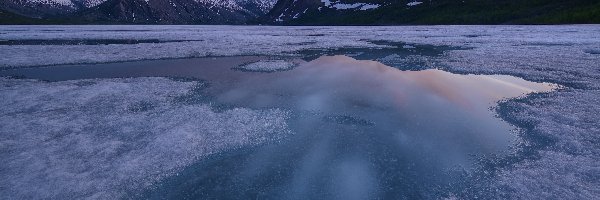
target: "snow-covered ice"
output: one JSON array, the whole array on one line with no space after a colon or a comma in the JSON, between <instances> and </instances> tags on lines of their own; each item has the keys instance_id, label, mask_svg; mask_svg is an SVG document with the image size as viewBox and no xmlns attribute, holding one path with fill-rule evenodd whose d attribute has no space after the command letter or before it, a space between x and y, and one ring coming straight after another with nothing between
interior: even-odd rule
<instances>
[{"instance_id":1,"label":"snow-covered ice","mask_svg":"<svg viewBox=\"0 0 600 200\"><path fill-rule=\"evenodd\" d=\"M176 99L186 95L201 83L176 81L165 78L141 78L69 81L52 83L37 81L0 78L0 114L0 178L0 197L10 199L115 199L147 187L208 155L232 149L250 146L277 140L289 133L286 122L288 115L286 111L276 109L264 110L253 110L242 108L235 108L221 112L214 112L208 104L187 104Z\"/></svg>"},{"instance_id":2,"label":"snow-covered ice","mask_svg":"<svg viewBox=\"0 0 600 200\"><path fill-rule=\"evenodd\" d=\"M278 60L259 60L261 61L253 62L249 63L238 66L237 69L248 71L263 72L271 72L287 70L291 69L298 64L293 62L294 61Z\"/></svg>"},{"instance_id":3,"label":"snow-covered ice","mask_svg":"<svg viewBox=\"0 0 600 200\"><path fill-rule=\"evenodd\" d=\"M257 55L280 56L298 56L302 50L312 49L367 48L393 48L393 46L371 42L380 40L412 44L446 45L462 48L445 51L440 57L415 56L402 58L390 54L380 60L424 60L427 68L437 68L458 73L491 74L509 74L533 81L542 81L561 84L566 87L552 93L535 95L505 102L497 110L501 117L521 128L519 150L512 158L503 160L482 171L479 183L452 191L449 197L533 198L593 199L600 195L600 129L598 123L600 119L600 56L597 52L600 45L600 25L565 25L561 26L427 26L377 27L279 27L257 26L0 26L0 40L111 39L154 39L178 42L97 45L0 45L0 67L9 68L76 63L93 63L156 59L215 56ZM48 193L61 197L60 188L82 196L109 197L113 195L99 192L121 187L105 180L116 178L138 183L136 177L151 177L155 174L133 174L132 178L121 175L136 170L129 167L128 162L142 162L141 167L156 168L162 172L184 165L176 162L165 166L152 164L175 158L152 157L157 151L166 152L171 149L155 148L164 142L181 143L193 150L194 144L174 138L159 139L168 128L156 122L175 123L181 119L191 129L205 127L194 123L218 123L238 115L242 112L256 120L243 127L253 130L261 130L261 120L283 121L286 112L276 110L262 111L242 109L228 113L214 113L206 105L168 105L169 94L160 93L168 90L181 95L190 84L155 78L146 79L98 80L88 86L77 81L53 83L24 80L2 79L2 144L3 152L25 152L22 157L3 154L1 158L8 163L0 172L7 174L15 174L10 170L35 171L31 177L58 180L57 184L30 188L20 183L35 184L34 179L3 178L1 183L17 189L10 194L37 196ZM86 134L89 130L76 130L78 126L107 131L121 120L133 120L132 126L141 127L149 132L152 137L130 130L116 130L122 133L131 133L146 143L119 143L120 139L110 135L93 137ZM118 88L108 90L123 81L157 84L170 89L148 91ZM154 106L152 110L139 112L128 110L124 102L129 99L112 93L119 91L144 92L133 110L145 110L148 104ZM89 174L78 174L78 169L66 167L70 161L85 166L99 163L103 159L109 160L108 164ZM93 97L104 94L79 87L93 87L116 99L103 101ZM127 162L109 159L116 152L126 154ZM60 137L61 129L71 129L77 133L70 137ZM86 112L96 112L103 109L106 116L87 117ZM49 162L53 167L41 170L36 162ZM65 152L66 147L78 149L71 155L50 153ZM185 130L169 130L174 134L190 137ZM74 103L62 98L65 94L78 98ZM70 157L89 156L92 163ZM286 125L282 122L272 126L284 129ZM95 102L106 105L107 109L94 106ZM19 130L20 136L4 130ZM28 148L41 143L43 148ZM226 149L230 143L214 149ZM136 184L124 184L128 190ZM168 117L151 113L160 111ZM75 185L68 180L82 180ZM203 118L207 113L215 119ZM23 139L31 142L25 143L15 142ZM180 160L192 162L193 157ZM119 173L107 173L115 168ZM204 120L195 121L190 115ZM29 91L18 95L15 91ZM20 110L19 106L26 106L27 110ZM197 157L205 153L191 153ZM119 145L125 145L124 150L119 150ZM122 115L135 117L125 119ZM241 141L240 144L255 144ZM138 156L145 159L130 159ZM39 127L52 127L46 130ZM177 149L172 152L188 150Z\"/></svg>"}]
</instances>

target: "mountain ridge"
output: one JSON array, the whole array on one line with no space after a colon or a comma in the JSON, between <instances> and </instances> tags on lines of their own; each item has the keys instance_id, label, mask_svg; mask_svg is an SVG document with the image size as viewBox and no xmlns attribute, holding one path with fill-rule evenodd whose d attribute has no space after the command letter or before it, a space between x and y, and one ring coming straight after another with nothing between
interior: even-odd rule
<instances>
[{"instance_id":1,"label":"mountain ridge","mask_svg":"<svg viewBox=\"0 0 600 200\"><path fill-rule=\"evenodd\" d=\"M17 17L31 24L150 24L243 24L247 21L260 17L267 13L274 4L274 0L0 0L1 4L0 9L5 13L11 13L12 18ZM7 20L0 19L0 24L14 24Z\"/></svg>"},{"instance_id":2,"label":"mountain ridge","mask_svg":"<svg viewBox=\"0 0 600 200\"><path fill-rule=\"evenodd\" d=\"M600 23L600 2L593 0L532 0L528 1L512 0L393 0L277 0L206 0L0 0L0 24L254 24L277 25L418 25L455 24L559 24Z\"/></svg>"},{"instance_id":3,"label":"mountain ridge","mask_svg":"<svg viewBox=\"0 0 600 200\"><path fill-rule=\"evenodd\" d=\"M600 23L600 1L590 0L574 0L570 1L558 0L532 0L528 1L512 0L466 0L462 1L448 0L423 1L405 0L390 1L386 0L334 0L335 3L345 5L369 4L378 6L372 9L349 8L341 9L325 5L331 0L306 0L314 2L322 2L322 4L295 4L291 6L285 6L297 0L279 0L272 10L262 20L276 24L289 25L413 25L476 24L557 24L580 23ZM300 9L296 9L299 5L303 5Z\"/></svg>"}]
</instances>

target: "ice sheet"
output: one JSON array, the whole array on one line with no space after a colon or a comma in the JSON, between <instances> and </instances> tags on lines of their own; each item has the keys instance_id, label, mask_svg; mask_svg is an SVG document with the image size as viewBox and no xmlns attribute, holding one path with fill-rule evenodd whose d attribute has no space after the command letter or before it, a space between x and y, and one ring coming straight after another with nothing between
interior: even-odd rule
<instances>
[{"instance_id":1,"label":"ice sheet","mask_svg":"<svg viewBox=\"0 0 600 200\"><path fill-rule=\"evenodd\" d=\"M0 46L0 67L20 67L74 63L89 63L149 59L238 55L295 55L298 50L320 48L365 47L387 47L367 42L373 40L399 41L404 43L460 46L467 49L446 51L440 58L427 58L427 67L463 73L510 74L530 80L558 83L567 86L563 90L546 95L541 95L503 104L500 110L509 110L501 116L513 123L518 124L524 128L522 150L530 153L514 156L518 159L495 166L496 173L491 174L486 184L470 189L461 189L450 195L467 198L482 194L500 197L561 197L579 199L591 199L600 195L599 189L600 131L598 126L600 98L600 54L596 53L600 44L600 25L567 25L563 26L444 26L360 27L280 27L258 26L46 26L0 26L0 40L37 39L125 39L196 40L200 41L134 44L86 45L34 45Z\"/></svg>"},{"instance_id":2,"label":"ice sheet","mask_svg":"<svg viewBox=\"0 0 600 200\"><path fill-rule=\"evenodd\" d=\"M48 83L37 81L0 78L0 114L0 159L3 163L0 167L0 197L11 199L84 199L113 199L122 198L134 191L148 187L165 177L177 173L179 169L209 155L233 149L275 141L289 133L286 122L287 112L279 109L259 110L236 108L218 112L213 111L209 105L180 103L176 97L184 95L200 83L175 81L164 78L147 78L86 80Z\"/></svg>"}]
</instances>

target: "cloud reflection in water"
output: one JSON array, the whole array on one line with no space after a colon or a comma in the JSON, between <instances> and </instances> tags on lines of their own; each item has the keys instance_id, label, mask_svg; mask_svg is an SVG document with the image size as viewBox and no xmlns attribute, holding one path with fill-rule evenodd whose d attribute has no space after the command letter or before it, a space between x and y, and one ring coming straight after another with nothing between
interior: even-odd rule
<instances>
[{"instance_id":1,"label":"cloud reflection in water","mask_svg":"<svg viewBox=\"0 0 600 200\"><path fill-rule=\"evenodd\" d=\"M187 176L218 168L223 174L211 174L202 179L179 179L170 183L175 188L182 184L193 185L199 197L234 198L253 196L264 198L289 199L323 198L327 199L424 198L438 188L454 181L455 176L447 171L455 167L467 169L474 166L473 155L505 154L516 138L510 132L512 128L509 124L495 117L489 108L501 99L517 97L528 93L552 91L556 85L529 82L516 77L491 75L459 75L439 70L403 71L372 61L360 61L344 56L324 56L289 71L263 76L249 75L228 86L212 92L218 102L232 105L256 108L279 107L291 110L297 115L288 122L296 134L286 142L257 148L232 157L225 156L207 164L200 164ZM241 166L242 170L226 168L228 162L235 166ZM179 191L175 193L190 193Z\"/></svg>"}]
</instances>

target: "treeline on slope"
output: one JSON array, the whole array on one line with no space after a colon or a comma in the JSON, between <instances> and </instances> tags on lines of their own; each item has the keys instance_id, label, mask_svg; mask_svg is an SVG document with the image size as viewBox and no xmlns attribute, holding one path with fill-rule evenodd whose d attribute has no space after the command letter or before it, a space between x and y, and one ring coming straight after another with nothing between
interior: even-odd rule
<instances>
[{"instance_id":1,"label":"treeline on slope","mask_svg":"<svg viewBox=\"0 0 600 200\"><path fill-rule=\"evenodd\" d=\"M325 10L325 12L308 12L302 17L282 23L288 25L437 25L460 24L576 24L587 24L600 23L600 1L596 0L463 0L434 0L424 2L417 6L408 6L404 3L392 4L371 10L349 12L345 11Z\"/></svg>"},{"instance_id":2,"label":"treeline on slope","mask_svg":"<svg viewBox=\"0 0 600 200\"><path fill-rule=\"evenodd\" d=\"M38 18L28 17L17 14L0 9L0 24L7 25L40 25L63 24L85 24L85 22L80 20L76 20L65 18Z\"/></svg>"}]
</instances>

